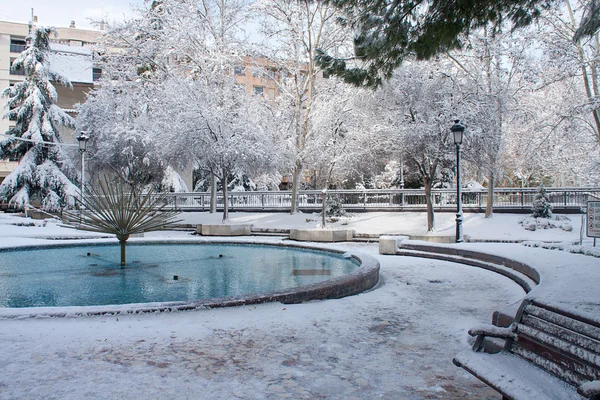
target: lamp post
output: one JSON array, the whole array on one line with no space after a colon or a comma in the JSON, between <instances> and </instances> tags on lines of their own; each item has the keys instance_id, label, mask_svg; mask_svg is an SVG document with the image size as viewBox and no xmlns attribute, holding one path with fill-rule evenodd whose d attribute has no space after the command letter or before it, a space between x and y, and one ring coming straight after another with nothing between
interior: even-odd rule
<instances>
[{"instance_id":1,"label":"lamp post","mask_svg":"<svg viewBox=\"0 0 600 400\"><path fill-rule=\"evenodd\" d=\"M462 227L463 217L462 204L461 191L460 168L460 147L462 143L465 126L461 125L459 120L454 120L455 124L450 128L453 134L454 143L456 146L456 152L457 182L457 202L456 225L456 243L461 243L464 241L463 236L463 231Z\"/></svg>"},{"instance_id":2,"label":"lamp post","mask_svg":"<svg viewBox=\"0 0 600 400\"><path fill-rule=\"evenodd\" d=\"M85 153L87 148L87 144L89 137L86 131L81 131L79 135L76 138L78 142L81 155L81 201L83 202L85 183Z\"/></svg>"},{"instance_id":3,"label":"lamp post","mask_svg":"<svg viewBox=\"0 0 600 400\"><path fill-rule=\"evenodd\" d=\"M326 221L326 198L327 190L325 187L322 191L322 229L326 228L325 227Z\"/></svg>"}]
</instances>

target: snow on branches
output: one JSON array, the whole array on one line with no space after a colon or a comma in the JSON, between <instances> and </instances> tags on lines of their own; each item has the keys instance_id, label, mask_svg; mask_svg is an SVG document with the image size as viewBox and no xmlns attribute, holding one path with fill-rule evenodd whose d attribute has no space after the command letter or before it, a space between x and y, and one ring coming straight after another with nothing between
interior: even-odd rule
<instances>
[{"instance_id":1,"label":"snow on branches","mask_svg":"<svg viewBox=\"0 0 600 400\"><path fill-rule=\"evenodd\" d=\"M0 197L12 204L22 207L30 203L33 197L38 197L46 210L58 210L68 205L72 205L77 191L71 181L76 175L70 161L60 146L50 143L62 143L60 128L74 128L74 120L56 105L57 93L51 81L55 81L67 86L71 85L67 79L49 70L48 57L50 50L50 35L55 34L55 29L38 27L28 38L28 46L12 64L12 68L24 71L25 79L2 92L2 96L8 98L7 105L8 111L3 118L16 119L16 125L7 131L9 137L0 141L0 157L20 160L20 165L4 181L0 186Z\"/></svg>"}]
</instances>

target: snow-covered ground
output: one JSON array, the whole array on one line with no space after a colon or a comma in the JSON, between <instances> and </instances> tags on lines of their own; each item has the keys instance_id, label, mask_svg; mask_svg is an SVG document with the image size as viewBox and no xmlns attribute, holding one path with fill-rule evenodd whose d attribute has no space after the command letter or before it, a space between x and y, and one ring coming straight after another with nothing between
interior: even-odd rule
<instances>
[{"instance_id":1,"label":"snow-covered ground","mask_svg":"<svg viewBox=\"0 0 600 400\"><path fill-rule=\"evenodd\" d=\"M454 355L469 348L467 328L490 320L492 311L513 303L526 295L514 282L488 271L441 261L378 255L377 244L346 243L335 246L374 255L380 262L383 282L377 289L344 299L311 302L297 305L267 304L257 306L144 315L0 320L0 399L56 398L61 399L116 399L175 399L429 399L433 398L500 399L499 395L451 363ZM519 244L464 244L468 247L502 254L547 267L543 274L556 276L540 294L561 297L578 290L573 280L561 285L559 277L572 275L568 269L600 274L598 258L524 246ZM573 242L579 239L579 216L572 217L573 231L526 231L517 222L524 216L500 214L486 220L475 214L467 214L464 232L474 238ZM60 227L51 222L42 223L0 214L0 247L53 242L48 238L77 238L90 235ZM424 234L425 215L420 213L369 213L358 215L344 223L361 233L385 233ZM319 221L318 216L306 215L233 213L230 221L268 228L314 227ZM574 299L586 298L585 310L591 314L596 313L600 303L593 289L598 276L591 276ZM183 215L187 223L220 222L220 215L195 213ZM438 214L438 233L452 235L453 214ZM160 232L148 234L146 238L189 237L188 232ZM34 223L38 226L15 226L14 223Z\"/></svg>"},{"instance_id":2,"label":"snow-covered ground","mask_svg":"<svg viewBox=\"0 0 600 400\"><path fill-rule=\"evenodd\" d=\"M426 236L455 236L456 213L435 213L436 228L435 232L427 233L427 223L426 214L422 212L369 212L354 214L348 217L341 217L336 223L326 223L326 227L354 229L357 233L374 234L392 234ZM474 239L505 240L575 241L579 240L579 232L581 225L581 215L567 215L573 230L569 232L559 229L538 230L534 232L523 229L518 223L528 215L520 214L496 214L491 218L485 218L484 214L466 213L464 217L464 234ZM322 218L319 214L259 213L231 212L227 223L234 224L252 224L258 228L272 228L289 229L293 228L308 229L320 227ZM221 223L222 215L218 213L212 214L205 212L186 212L181 215L182 223L193 224L209 223L214 224Z\"/></svg>"}]
</instances>

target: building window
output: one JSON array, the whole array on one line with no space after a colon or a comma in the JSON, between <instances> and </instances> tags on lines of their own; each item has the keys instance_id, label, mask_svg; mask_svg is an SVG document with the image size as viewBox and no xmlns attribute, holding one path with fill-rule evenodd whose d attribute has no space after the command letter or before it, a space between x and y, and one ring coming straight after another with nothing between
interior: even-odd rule
<instances>
[{"instance_id":1,"label":"building window","mask_svg":"<svg viewBox=\"0 0 600 400\"><path fill-rule=\"evenodd\" d=\"M92 72L93 74L93 81L99 81L102 75L102 69L98 68L93 68Z\"/></svg>"},{"instance_id":2,"label":"building window","mask_svg":"<svg viewBox=\"0 0 600 400\"><path fill-rule=\"evenodd\" d=\"M240 76L246 75L245 74L245 68L242 66L236 66L235 65L234 70L235 75Z\"/></svg>"},{"instance_id":3,"label":"building window","mask_svg":"<svg viewBox=\"0 0 600 400\"><path fill-rule=\"evenodd\" d=\"M25 71L23 69L19 69L17 70L12 68L13 63L15 60L15 58L11 58L10 61L9 67L10 75L25 75Z\"/></svg>"},{"instance_id":4,"label":"building window","mask_svg":"<svg viewBox=\"0 0 600 400\"><path fill-rule=\"evenodd\" d=\"M266 70L266 74L269 78L274 80L276 76L276 70L268 68Z\"/></svg>"},{"instance_id":5,"label":"building window","mask_svg":"<svg viewBox=\"0 0 600 400\"><path fill-rule=\"evenodd\" d=\"M260 86L253 86L253 94L256 95L263 95L264 91L264 87Z\"/></svg>"},{"instance_id":6,"label":"building window","mask_svg":"<svg viewBox=\"0 0 600 400\"><path fill-rule=\"evenodd\" d=\"M16 53L20 53L24 51L26 47L26 43L25 39L11 37L10 42L10 52Z\"/></svg>"},{"instance_id":7,"label":"building window","mask_svg":"<svg viewBox=\"0 0 600 400\"><path fill-rule=\"evenodd\" d=\"M276 91L275 88L268 88L267 90L267 94L268 98L272 100L275 99L276 95Z\"/></svg>"},{"instance_id":8,"label":"building window","mask_svg":"<svg viewBox=\"0 0 600 400\"><path fill-rule=\"evenodd\" d=\"M328 79L330 78L330 74L324 71L323 70L322 75L324 79Z\"/></svg>"}]
</instances>

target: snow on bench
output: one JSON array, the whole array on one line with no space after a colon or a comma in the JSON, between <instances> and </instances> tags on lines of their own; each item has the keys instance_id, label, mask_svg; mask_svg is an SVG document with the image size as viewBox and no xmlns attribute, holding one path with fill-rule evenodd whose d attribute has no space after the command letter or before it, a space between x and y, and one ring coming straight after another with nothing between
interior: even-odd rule
<instances>
[{"instance_id":1,"label":"snow on bench","mask_svg":"<svg viewBox=\"0 0 600 400\"><path fill-rule=\"evenodd\" d=\"M494 326L473 328L468 333L476 338L472 352L459 353L452 361L458 366L463 368L503 395L507 399L579 399L583 397L600 400L600 323L559 309L530 298L524 300L520 307L514 322L509 328L499 328ZM483 352L485 337L501 338L505 340L504 349L495 355Z\"/></svg>"}]
</instances>

